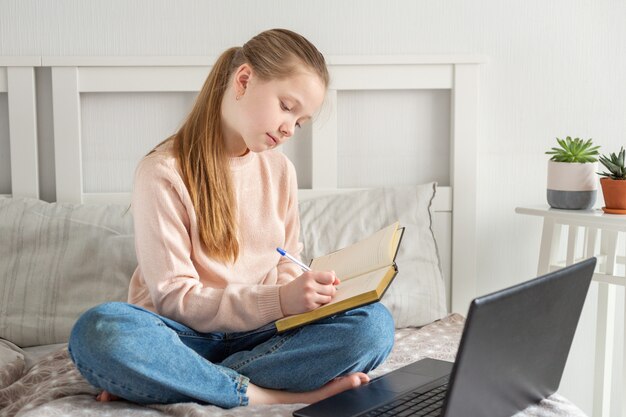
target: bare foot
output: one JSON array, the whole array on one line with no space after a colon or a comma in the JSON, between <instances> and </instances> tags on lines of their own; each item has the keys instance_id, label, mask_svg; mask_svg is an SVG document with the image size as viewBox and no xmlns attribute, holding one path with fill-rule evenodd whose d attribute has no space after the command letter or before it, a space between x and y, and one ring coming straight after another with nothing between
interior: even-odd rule
<instances>
[{"instance_id":1,"label":"bare foot","mask_svg":"<svg viewBox=\"0 0 626 417\"><path fill-rule=\"evenodd\" d=\"M96 397L96 401L106 402L119 400L119 397L116 396L104 390Z\"/></svg>"},{"instance_id":2,"label":"bare foot","mask_svg":"<svg viewBox=\"0 0 626 417\"><path fill-rule=\"evenodd\" d=\"M259 404L275 404L280 403L284 404L293 403L301 403L310 404L337 394L344 391L355 388L370 381L369 377L363 373L359 372L334 379L319 389L312 391L299 393L268 389L260 387L250 383L248 387L247 393L250 405Z\"/></svg>"}]
</instances>

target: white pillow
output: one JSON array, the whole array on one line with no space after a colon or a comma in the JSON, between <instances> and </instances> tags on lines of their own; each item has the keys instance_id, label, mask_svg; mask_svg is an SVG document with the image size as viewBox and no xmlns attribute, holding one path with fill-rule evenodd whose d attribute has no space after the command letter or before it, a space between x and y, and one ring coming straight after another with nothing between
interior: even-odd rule
<instances>
[{"instance_id":1,"label":"white pillow","mask_svg":"<svg viewBox=\"0 0 626 417\"><path fill-rule=\"evenodd\" d=\"M403 186L365 190L327 196L301 201L299 205L301 224L301 239L304 245L302 259L307 263L314 258L349 245L398 220L405 230L396 260L398 274L382 300L394 317L396 327L422 326L445 316L447 311L445 288L437 247L432 229L431 203L435 195L436 182L415 186Z\"/></svg>"},{"instance_id":2,"label":"white pillow","mask_svg":"<svg viewBox=\"0 0 626 417\"><path fill-rule=\"evenodd\" d=\"M136 266L131 212L126 212L127 206L117 205L88 205L49 203L34 199L12 198L0 198L0 337L9 340L21 347L67 342L70 331L75 321L81 313L93 306L106 301L125 301L130 278Z\"/></svg>"}]
</instances>

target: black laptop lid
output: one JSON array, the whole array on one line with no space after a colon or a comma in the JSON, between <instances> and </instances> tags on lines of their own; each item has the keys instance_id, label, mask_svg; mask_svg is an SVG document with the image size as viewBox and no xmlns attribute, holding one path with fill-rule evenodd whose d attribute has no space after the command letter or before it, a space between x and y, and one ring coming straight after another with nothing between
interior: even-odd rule
<instances>
[{"instance_id":1,"label":"black laptop lid","mask_svg":"<svg viewBox=\"0 0 626 417\"><path fill-rule=\"evenodd\" d=\"M595 267L596 259L591 258L584 261L512 287L476 299L471 303L459 350L452 373L450 388L444 407L446 417L491 416L510 416L555 392L558 387Z\"/></svg>"}]
</instances>

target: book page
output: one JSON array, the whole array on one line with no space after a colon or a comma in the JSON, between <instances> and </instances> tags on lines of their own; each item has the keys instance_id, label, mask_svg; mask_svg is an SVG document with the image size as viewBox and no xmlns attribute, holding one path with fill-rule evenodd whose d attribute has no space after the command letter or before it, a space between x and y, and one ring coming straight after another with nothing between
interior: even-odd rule
<instances>
[{"instance_id":1,"label":"book page","mask_svg":"<svg viewBox=\"0 0 626 417\"><path fill-rule=\"evenodd\" d=\"M331 302L315 309L304 313L288 316L276 321L276 329L280 332L303 325L310 322L380 300L380 298L391 281L396 274L397 270L392 266L387 266L353 278L340 284L336 293Z\"/></svg>"},{"instance_id":2,"label":"book page","mask_svg":"<svg viewBox=\"0 0 626 417\"><path fill-rule=\"evenodd\" d=\"M327 271L334 270L339 279L343 281L364 273L392 264L398 242L401 232L398 228L398 222L393 224L377 232L365 239L345 248L324 256L314 259L310 265L313 270Z\"/></svg>"},{"instance_id":3,"label":"book page","mask_svg":"<svg viewBox=\"0 0 626 417\"><path fill-rule=\"evenodd\" d=\"M344 281L336 287L337 291L330 303L324 305L330 305L367 292L376 290L382 279L385 275L389 268L386 266L382 268L372 271L357 278Z\"/></svg>"}]
</instances>

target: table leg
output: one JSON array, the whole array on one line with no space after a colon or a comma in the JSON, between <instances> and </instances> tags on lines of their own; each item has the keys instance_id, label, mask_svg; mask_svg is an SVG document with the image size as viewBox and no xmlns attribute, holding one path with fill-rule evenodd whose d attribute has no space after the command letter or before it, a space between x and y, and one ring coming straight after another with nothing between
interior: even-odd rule
<instances>
[{"instance_id":1,"label":"table leg","mask_svg":"<svg viewBox=\"0 0 626 417\"><path fill-rule=\"evenodd\" d=\"M614 354L613 349L614 345L615 307L616 291L615 286L604 282L598 282L598 300L594 378L593 417L610 417L613 361ZM601 242L602 252L606 254L606 261L604 267L604 273L614 276L616 259L617 231L601 230Z\"/></svg>"},{"instance_id":2,"label":"table leg","mask_svg":"<svg viewBox=\"0 0 626 417\"><path fill-rule=\"evenodd\" d=\"M561 234L561 224L556 224L554 220L550 218L544 217L543 224L543 228L541 240L537 275L544 275L550 271L550 265L552 264L555 257L558 252Z\"/></svg>"},{"instance_id":3,"label":"table leg","mask_svg":"<svg viewBox=\"0 0 626 417\"><path fill-rule=\"evenodd\" d=\"M575 261L575 257L577 252L578 240L578 235L580 230L580 226L572 224L568 224L568 240L566 256L566 261L565 265L572 265Z\"/></svg>"},{"instance_id":4,"label":"table leg","mask_svg":"<svg viewBox=\"0 0 626 417\"><path fill-rule=\"evenodd\" d=\"M596 249L598 232L598 228L589 227L585 227L585 247L584 245L585 260L596 255Z\"/></svg>"},{"instance_id":5,"label":"table leg","mask_svg":"<svg viewBox=\"0 0 626 417\"><path fill-rule=\"evenodd\" d=\"M594 372L594 384L593 417L610 417L612 372L613 368L614 323L615 305L615 287L605 282L598 282L598 313L596 335L596 348Z\"/></svg>"}]
</instances>

